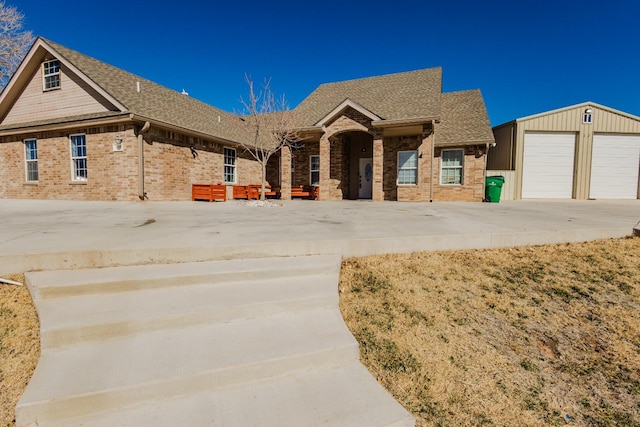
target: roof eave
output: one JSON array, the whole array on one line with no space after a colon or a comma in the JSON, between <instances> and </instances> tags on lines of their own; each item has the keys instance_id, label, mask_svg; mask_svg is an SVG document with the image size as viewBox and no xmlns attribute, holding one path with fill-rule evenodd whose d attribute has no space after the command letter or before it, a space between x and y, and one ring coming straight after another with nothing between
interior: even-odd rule
<instances>
[{"instance_id":1,"label":"roof eave","mask_svg":"<svg viewBox=\"0 0 640 427\"><path fill-rule=\"evenodd\" d=\"M110 125L124 123L131 121L129 113L120 114L102 117L85 119L71 118L55 121L48 123L36 125L27 125L18 123L14 125L6 125L0 131L0 136L5 136L28 133L43 132L72 129L80 127L90 127Z\"/></svg>"},{"instance_id":2,"label":"roof eave","mask_svg":"<svg viewBox=\"0 0 640 427\"><path fill-rule=\"evenodd\" d=\"M241 146L243 143L236 141L209 134L204 132L198 131L161 121L138 114L131 113L129 116L132 122L143 123L148 122L152 125L173 131L205 139L213 140L220 143L228 145Z\"/></svg>"},{"instance_id":3,"label":"roof eave","mask_svg":"<svg viewBox=\"0 0 640 427\"><path fill-rule=\"evenodd\" d=\"M548 115L562 112L577 108L593 107L601 109L617 114L630 118L634 120L640 121L640 117L629 113L618 110L590 101L588 101L581 103L572 105L556 109L527 116L513 120L517 123L537 118Z\"/></svg>"},{"instance_id":4,"label":"roof eave","mask_svg":"<svg viewBox=\"0 0 640 427\"><path fill-rule=\"evenodd\" d=\"M469 141L443 142L439 142L436 137L435 143L435 147L454 146L461 146L478 145L482 145L491 144L496 141L493 139L486 139Z\"/></svg>"},{"instance_id":5,"label":"roof eave","mask_svg":"<svg viewBox=\"0 0 640 427\"><path fill-rule=\"evenodd\" d=\"M416 125L430 123L439 120L439 116L426 116L424 117L408 118L404 119L382 120L376 120L371 122L371 125L375 128L383 128L404 126L411 125Z\"/></svg>"}]
</instances>

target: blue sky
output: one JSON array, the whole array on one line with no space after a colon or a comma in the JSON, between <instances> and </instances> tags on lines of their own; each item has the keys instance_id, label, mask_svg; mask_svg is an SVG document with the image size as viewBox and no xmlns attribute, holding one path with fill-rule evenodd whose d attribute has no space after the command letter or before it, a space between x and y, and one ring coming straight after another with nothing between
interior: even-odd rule
<instances>
[{"instance_id":1,"label":"blue sky","mask_svg":"<svg viewBox=\"0 0 640 427\"><path fill-rule=\"evenodd\" d=\"M322 83L439 66L443 66L443 90L450 91L478 88L482 90L492 126L517 118L586 101L593 101L640 117L640 0L579 1L575 0L505 1L391 1L379 2L354 0L296 1L196 1L162 2L153 0L96 2L69 0L47 5L31 0L7 0L7 5L16 6L25 16L24 27L34 33L178 91L185 89L193 97L231 112L241 109L239 97L246 94L245 73L249 73L256 82L271 77L273 90L285 95L292 108Z\"/></svg>"}]
</instances>

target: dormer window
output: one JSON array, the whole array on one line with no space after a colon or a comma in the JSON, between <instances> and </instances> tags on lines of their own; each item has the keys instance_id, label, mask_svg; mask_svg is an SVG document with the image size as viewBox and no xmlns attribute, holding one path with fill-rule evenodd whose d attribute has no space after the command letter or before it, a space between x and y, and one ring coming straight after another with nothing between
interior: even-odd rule
<instances>
[{"instance_id":1,"label":"dormer window","mask_svg":"<svg viewBox=\"0 0 640 427\"><path fill-rule=\"evenodd\" d=\"M60 80L60 62L57 60L52 60L43 63L43 90L47 91L48 90L57 89L61 87Z\"/></svg>"},{"instance_id":2,"label":"dormer window","mask_svg":"<svg viewBox=\"0 0 640 427\"><path fill-rule=\"evenodd\" d=\"M583 124L591 124L592 122L592 109L590 108L588 108L584 111L583 116Z\"/></svg>"}]
</instances>

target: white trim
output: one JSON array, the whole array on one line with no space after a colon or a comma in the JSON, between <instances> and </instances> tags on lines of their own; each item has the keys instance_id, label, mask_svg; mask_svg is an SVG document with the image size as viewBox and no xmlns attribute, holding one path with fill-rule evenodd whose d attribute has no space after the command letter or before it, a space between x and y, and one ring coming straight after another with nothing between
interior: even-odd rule
<instances>
[{"instance_id":1,"label":"white trim","mask_svg":"<svg viewBox=\"0 0 640 427\"><path fill-rule=\"evenodd\" d=\"M624 116L630 118L634 120L640 121L640 117L633 115L629 113L618 110L599 104L592 102L585 102L583 103L577 104L552 110L531 115L516 119L515 122L520 122L525 121L544 116L558 113L578 108L585 108L589 107L601 109L607 111ZM495 127L503 126L499 125Z\"/></svg>"},{"instance_id":2,"label":"white trim","mask_svg":"<svg viewBox=\"0 0 640 427\"><path fill-rule=\"evenodd\" d=\"M396 186L414 186L418 184L418 150L403 150L397 152L397 159L396 182ZM400 160L400 153L411 153L415 154L415 167L401 168L404 170L415 170L415 183L400 183L399 178L401 169Z\"/></svg>"},{"instance_id":3,"label":"white trim","mask_svg":"<svg viewBox=\"0 0 640 427\"><path fill-rule=\"evenodd\" d=\"M442 149L440 157L440 170L439 185L451 186L452 185L464 185L464 149L460 148L453 149ZM444 153L448 151L460 151L462 155L461 154L460 165L458 166L446 166L446 169L460 169L460 182L446 183L443 182L443 170L445 169L444 160Z\"/></svg>"},{"instance_id":4,"label":"white trim","mask_svg":"<svg viewBox=\"0 0 640 427\"><path fill-rule=\"evenodd\" d=\"M69 137L70 161L71 165L71 181L76 182L86 182L88 179L87 151L87 141L86 134L82 133L76 134L70 134ZM85 155L73 157L73 137L77 137L82 136L84 141ZM84 166L85 173L85 177L78 176L77 171L81 169L79 167L77 170L75 160L81 160L84 159L85 163L85 168Z\"/></svg>"},{"instance_id":5,"label":"white trim","mask_svg":"<svg viewBox=\"0 0 640 427\"><path fill-rule=\"evenodd\" d=\"M238 174L237 173L238 170L237 165L238 164L237 159L237 152L235 148L227 147L223 147L223 179L224 183L229 184L233 184L237 183ZM227 170L226 172L227 167L232 168L233 178L232 182L227 180ZM233 153L233 164L227 162L227 150Z\"/></svg>"},{"instance_id":6,"label":"white trim","mask_svg":"<svg viewBox=\"0 0 640 427\"><path fill-rule=\"evenodd\" d=\"M38 163L37 144L37 138L28 138L23 140L24 148L25 172L25 181L28 183L37 183L39 180L39 167ZM34 142L35 146L35 159L28 159L27 154L27 143ZM38 178L34 180L29 179L29 171L28 167L29 163L35 163L36 167L36 174Z\"/></svg>"},{"instance_id":7,"label":"white trim","mask_svg":"<svg viewBox=\"0 0 640 427\"><path fill-rule=\"evenodd\" d=\"M60 61L57 59L51 59L47 61L44 61L40 67L42 78L42 92L48 92L54 90L62 89L62 74L60 70ZM47 87L47 78L58 76L57 85L49 87ZM46 73L47 68L53 68L48 64L52 64L57 63L58 70L52 72Z\"/></svg>"},{"instance_id":8,"label":"white trim","mask_svg":"<svg viewBox=\"0 0 640 427\"><path fill-rule=\"evenodd\" d=\"M61 64L58 59L53 59L42 62L41 68L42 86L44 92L56 90L60 90L62 87L62 81ZM47 78L53 77L57 75L57 86L47 87ZM57 63L57 71L48 73L48 74L44 72L48 68L47 65L53 63Z\"/></svg>"},{"instance_id":9,"label":"white trim","mask_svg":"<svg viewBox=\"0 0 640 427\"><path fill-rule=\"evenodd\" d=\"M377 120L382 120L381 118L370 111L364 107L354 101L350 99L346 99L329 113L323 117L320 121L315 124L315 126L322 127L329 121L344 110L349 107L354 109L364 115L370 118L372 121Z\"/></svg>"},{"instance_id":10,"label":"white trim","mask_svg":"<svg viewBox=\"0 0 640 427\"><path fill-rule=\"evenodd\" d=\"M319 186L320 184L320 155L310 155L309 158L309 184L313 186ZM313 161L312 162L313 157L318 159L317 166L318 166L317 170L312 169ZM312 177L314 172L318 172L318 180L315 184Z\"/></svg>"}]
</instances>

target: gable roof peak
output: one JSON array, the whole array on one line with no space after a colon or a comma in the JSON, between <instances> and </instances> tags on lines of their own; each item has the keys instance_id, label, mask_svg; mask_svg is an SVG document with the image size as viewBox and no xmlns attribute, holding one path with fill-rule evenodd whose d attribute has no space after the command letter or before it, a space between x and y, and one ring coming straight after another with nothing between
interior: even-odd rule
<instances>
[{"instance_id":1,"label":"gable roof peak","mask_svg":"<svg viewBox=\"0 0 640 427\"><path fill-rule=\"evenodd\" d=\"M232 143L247 139L248 133L246 128L237 116L198 100L191 96L185 96L179 92L94 58L39 36L28 54L33 73L39 65L46 52L56 57L71 72L77 75L112 103L123 113L129 113L145 120L150 120L160 125L167 125ZM0 116L4 98L7 92L0 94Z\"/></svg>"},{"instance_id":2,"label":"gable roof peak","mask_svg":"<svg viewBox=\"0 0 640 427\"><path fill-rule=\"evenodd\" d=\"M373 114L386 120L393 120L423 117L438 117L440 113L440 96L442 92L442 67L429 68L323 84L319 86L295 108L299 115L305 120L305 124L311 126L317 123L348 98Z\"/></svg>"}]
</instances>

